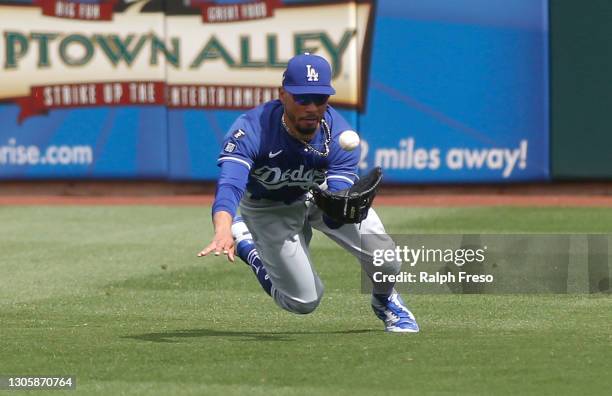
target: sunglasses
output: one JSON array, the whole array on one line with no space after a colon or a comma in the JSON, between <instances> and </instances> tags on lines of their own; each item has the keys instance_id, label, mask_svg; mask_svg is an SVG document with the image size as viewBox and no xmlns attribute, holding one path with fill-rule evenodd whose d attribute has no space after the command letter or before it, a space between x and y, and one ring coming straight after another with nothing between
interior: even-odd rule
<instances>
[{"instance_id":1,"label":"sunglasses","mask_svg":"<svg viewBox=\"0 0 612 396\"><path fill-rule=\"evenodd\" d=\"M319 94L296 94L292 95L295 102L300 105L309 105L313 103L318 106L325 104L329 100L329 95Z\"/></svg>"}]
</instances>

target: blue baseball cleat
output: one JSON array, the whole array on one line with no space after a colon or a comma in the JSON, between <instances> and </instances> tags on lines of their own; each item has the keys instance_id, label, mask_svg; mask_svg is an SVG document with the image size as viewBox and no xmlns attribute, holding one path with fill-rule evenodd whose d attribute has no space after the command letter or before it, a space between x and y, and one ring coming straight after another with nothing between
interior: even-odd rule
<instances>
[{"instance_id":1,"label":"blue baseball cleat","mask_svg":"<svg viewBox=\"0 0 612 396\"><path fill-rule=\"evenodd\" d=\"M385 331L390 332L400 332L415 333L419 332L419 327L414 316L406 306L398 293L394 291L393 293L382 301L378 298L374 296L372 298L372 308L377 317L383 321L385 325Z\"/></svg>"}]
</instances>

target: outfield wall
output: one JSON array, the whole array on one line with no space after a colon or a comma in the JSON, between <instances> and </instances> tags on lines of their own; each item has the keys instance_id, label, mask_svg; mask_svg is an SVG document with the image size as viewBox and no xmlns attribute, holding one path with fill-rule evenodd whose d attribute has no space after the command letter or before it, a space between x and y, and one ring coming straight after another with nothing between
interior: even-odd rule
<instances>
[{"instance_id":1,"label":"outfield wall","mask_svg":"<svg viewBox=\"0 0 612 396\"><path fill-rule=\"evenodd\" d=\"M332 63L337 94L332 102L363 137L361 170L378 165L385 169L386 181L401 183L449 183L543 181L550 179L548 77L548 0L476 0L284 1L268 0L249 3L249 9L232 0L214 3L194 0L187 6L181 1L168 1L158 10L159 2L90 1L0 1L0 179L131 179L214 180L218 173L215 163L221 140L234 118L251 106L277 96L282 72L290 56L307 50L323 55Z\"/></svg>"},{"instance_id":2,"label":"outfield wall","mask_svg":"<svg viewBox=\"0 0 612 396\"><path fill-rule=\"evenodd\" d=\"M610 72L612 68L612 47L610 43L612 36L612 3L608 0L591 0L584 2L571 2L560 0L552 0L550 6L551 24L551 57L553 66L551 72L552 130L551 139L552 175L556 180L571 179L604 179L608 180L612 178L612 119L611 115L612 103L612 78Z\"/></svg>"}]
</instances>

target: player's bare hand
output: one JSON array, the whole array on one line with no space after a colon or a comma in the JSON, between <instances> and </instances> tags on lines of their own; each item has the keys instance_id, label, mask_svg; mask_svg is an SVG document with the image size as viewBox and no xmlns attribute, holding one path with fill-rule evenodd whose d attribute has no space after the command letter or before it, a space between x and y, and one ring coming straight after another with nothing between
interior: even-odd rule
<instances>
[{"instance_id":1,"label":"player's bare hand","mask_svg":"<svg viewBox=\"0 0 612 396\"><path fill-rule=\"evenodd\" d=\"M220 233L215 235L215 237L211 243L196 255L199 257L204 257L213 252L216 257L222 254L227 256L229 261L234 262L235 260L234 245L234 241L230 231L229 235L226 233Z\"/></svg>"},{"instance_id":2,"label":"player's bare hand","mask_svg":"<svg viewBox=\"0 0 612 396\"><path fill-rule=\"evenodd\" d=\"M215 235L211 243L201 251L198 253L198 257L203 257L213 252L216 257L222 254L226 255L229 261L234 262L235 258L234 247L234 241L231 230L233 215L224 211L220 211L214 214L213 219Z\"/></svg>"}]
</instances>

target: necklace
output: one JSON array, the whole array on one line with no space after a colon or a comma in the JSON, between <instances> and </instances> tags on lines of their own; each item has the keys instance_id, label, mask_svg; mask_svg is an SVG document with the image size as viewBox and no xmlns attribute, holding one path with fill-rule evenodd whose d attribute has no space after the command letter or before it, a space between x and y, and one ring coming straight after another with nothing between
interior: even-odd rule
<instances>
[{"instance_id":1,"label":"necklace","mask_svg":"<svg viewBox=\"0 0 612 396\"><path fill-rule=\"evenodd\" d=\"M331 141L331 132L329 127L325 119L321 119L321 126L324 132L325 137L324 146L324 152L320 151L315 148L307 142L302 141L306 147L307 150L311 151L320 156L325 157L329 156L329 145ZM284 114L281 118L281 123L286 132L290 135L292 135L285 121Z\"/></svg>"}]
</instances>

